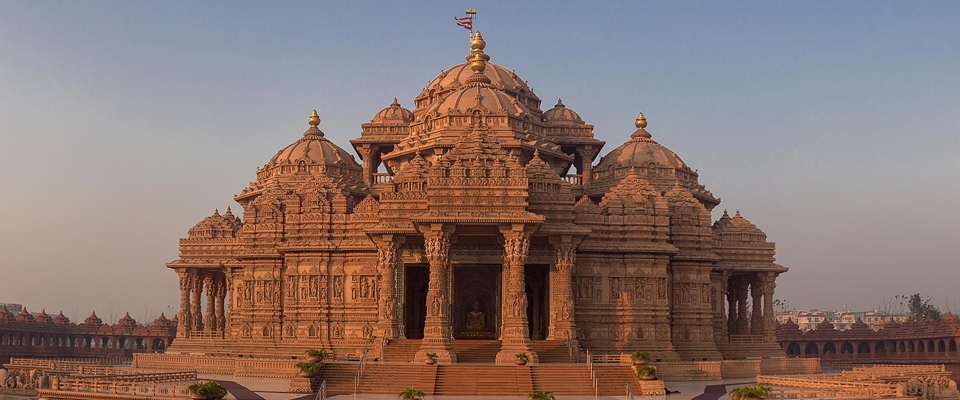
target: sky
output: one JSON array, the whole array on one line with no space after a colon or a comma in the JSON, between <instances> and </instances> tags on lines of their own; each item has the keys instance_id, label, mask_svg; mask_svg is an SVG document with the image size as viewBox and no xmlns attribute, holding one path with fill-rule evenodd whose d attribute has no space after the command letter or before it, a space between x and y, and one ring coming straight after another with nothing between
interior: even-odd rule
<instances>
[{"instance_id":1,"label":"sky","mask_svg":"<svg viewBox=\"0 0 960 400\"><path fill-rule=\"evenodd\" d=\"M960 2L831 1L791 2L526 2L256 2L0 1L0 300L81 318L93 310L106 319L128 309L135 318L175 313L179 300L176 275L163 265L177 258L178 237L216 208L239 207L231 198L255 178L255 171L277 151L302 136L310 110L317 109L327 137L346 149L367 121L396 97L407 108L427 82L468 54L468 32L452 21L470 7L478 9L476 24L487 42L486 54L527 81L548 109L558 97L595 127L596 137L607 142L602 155L629 139L637 112L644 112L654 139L672 150L700 174L700 182L723 200L712 217L738 210L777 243L777 262L791 269L778 279L776 296L796 307L869 309L897 294L922 293L938 304L959 303L960 263L960 178Z\"/></svg>"}]
</instances>

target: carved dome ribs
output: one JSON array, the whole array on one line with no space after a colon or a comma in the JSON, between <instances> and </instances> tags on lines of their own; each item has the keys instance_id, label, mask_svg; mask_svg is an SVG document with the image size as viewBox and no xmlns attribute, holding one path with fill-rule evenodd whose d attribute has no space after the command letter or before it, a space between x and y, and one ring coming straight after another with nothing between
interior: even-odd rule
<instances>
[{"instance_id":1,"label":"carved dome ribs","mask_svg":"<svg viewBox=\"0 0 960 400\"><path fill-rule=\"evenodd\" d=\"M676 182L690 192L710 210L721 202L698 181L698 173L685 164L677 154L652 139L650 133L646 131L647 121L641 112L635 121L636 129L629 140L600 159L599 163L593 170L595 177L594 183L588 190L589 196L600 196L626 175L634 172L648 181L662 193L671 190Z\"/></svg>"}]
</instances>

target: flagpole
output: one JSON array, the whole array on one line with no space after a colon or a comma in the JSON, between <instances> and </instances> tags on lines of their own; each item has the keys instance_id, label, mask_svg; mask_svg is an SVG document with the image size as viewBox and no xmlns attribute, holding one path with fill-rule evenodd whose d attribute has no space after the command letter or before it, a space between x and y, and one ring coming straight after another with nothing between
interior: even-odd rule
<instances>
[{"instance_id":1,"label":"flagpole","mask_svg":"<svg viewBox=\"0 0 960 400\"><path fill-rule=\"evenodd\" d=\"M472 41L473 35L473 26L474 18L477 12L477 11L471 8L471 9L466 10L465 12L468 16L470 19L471 24L470 35L469 39L471 39Z\"/></svg>"}]
</instances>

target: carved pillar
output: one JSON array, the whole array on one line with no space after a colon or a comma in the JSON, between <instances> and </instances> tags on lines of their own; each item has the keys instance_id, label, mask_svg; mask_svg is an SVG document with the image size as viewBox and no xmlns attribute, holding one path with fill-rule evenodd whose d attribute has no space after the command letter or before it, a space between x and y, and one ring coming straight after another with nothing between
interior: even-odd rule
<instances>
[{"instance_id":1,"label":"carved pillar","mask_svg":"<svg viewBox=\"0 0 960 400\"><path fill-rule=\"evenodd\" d=\"M738 283L736 278L727 278L726 295L728 306L728 316L726 321L727 335L737 334L738 314Z\"/></svg>"},{"instance_id":2,"label":"carved pillar","mask_svg":"<svg viewBox=\"0 0 960 400\"><path fill-rule=\"evenodd\" d=\"M225 338L230 337L230 331L232 328L232 324L230 321L233 311L233 304L236 300L235 299L236 294L234 286L234 280L232 272L228 269L225 275L225 296L229 294L229 301L224 300L226 308L224 318L223 329Z\"/></svg>"},{"instance_id":3,"label":"carved pillar","mask_svg":"<svg viewBox=\"0 0 960 400\"><path fill-rule=\"evenodd\" d=\"M225 276L219 275L214 282L216 296L215 319L215 326L214 331L223 332L225 331L225 307L226 287Z\"/></svg>"},{"instance_id":4,"label":"carved pillar","mask_svg":"<svg viewBox=\"0 0 960 400\"><path fill-rule=\"evenodd\" d=\"M201 295L203 287L203 281L198 271L193 274L191 281L192 299L191 309L192 317L192 332L198 332L203 330L203 320L201 310Z\"/></svg>"},{"instance_id":5,"label":"carved pillar","mask_svg":"<svg viewBox=\"0 0 960 400\"><path fill-rule=\"evenodd\" d=\"M738 280L737 291L738 300L737 301L737 334L749 334L750 327L749 324L749 319L747 313L747 298L749 286L749 283L744 276L740 276Z\"/></svg>"},{"instance_id":6,"label":"carved pillar","mask_svg":"<svg viewBox=\"0 0 960 400\"><path fill-rule=\"evenodd\" d=\"M558 237L550 239L555 251L555 260L556 278L551 301L555 302L555 316L550 327L548 339L568 339L576 341L575 317L575 303L573 297L573 275L576 257L576 250L580 242L580 238L569 238Z\"/></svg>"},{"instance_id":7,"label":"carved pillar","mask_svg":"<svg viewBox=\"0 0 960 400\"><path fill-rule=\"evenodd\" d=\"M177 337L185 338L189 336L191 329L191 323L192 321L190 295L192 284L192 273L185 269L178 270L179 286L181 293L179 315L178 320Z\"/></svg>"},{"instance_id":8,"label":"carved pillar","mask_svg":"<svg viewBox=\"0 0 960 400\"><path fill-rule=\"evenodd\" d=\"M204 318L204 323L205 331L210 332L215 331L217 328L215 305L216 307L216 290L214 287L214 278L212 272L208 272L204 278L203 283L206 290L206 295L207 299L206 310Z\"/></svg>"},{"instance_id":9,"label":"carved pillar","mask_svg":"<svg viewBox=\"0 0 960 400\"><path fill-rule=\"evenodd\" d=\"M592 179L592 151L588 148L580 150L580 154L582 159L581 169L582 183L583 187L585 187L589 184Z\"/></svg>"},{"instance_id":10,"label":"carved pillar","mask_svg":"<svg viewBox=\"0 0 960 400\"><path fill-rule=\"evenodd\" d=\"M385 235L376 240L378 251L378 272L380 276L378 291L378 306L379 310L377 335L391 339L398 339L400 334L399 303L397 293L397 273L402 268L399 253L400 246L403 242L403 237L395 237L391 235Z\"/></svg>"},{"instance_id":11,"label":"carved pillar","mask_svg":"<svg viewBox=\"0 0 960 400\"><path fill-rule=\"evenodd\" d=\"M776 343L776 321L775 312L773 306L773 297L776 284L775 283L776 274L772 273L768 273L762 277L763 281L763 328L764 342Z\"/></svg>"},{"instance_id":12,"label":"carved pillar","mask_svg":"<svg viewBox=\"0 0 960 400\"><path fill-rule=\"evenodd\" d=\"M762 311L763 283L760 276L756 275L750 283L750 291L752 298L752 311L750 323L750 335L763 335L763 320Z\"/></svg>"},{"instance_id":13,"label":"carved pillar","mask_svg":"<svg viewBox=\"0 0 960 400\"><path fill-rule=\"evenodd\" d=\"M506 311L502 317L503 322L502 341L501 349L496 358L497 364L507 364L514 363L516 359L515 355L521 353L527 353L530 358L531 363L536 363L537 359L536 355L532 350L531 342L529 338L529 327L527 317L527 311L528 305L525 290L525 264L530 244L530 233L525 230L524 224L515 224L500 227L504 238L504 256L503 271L505 277L504 281L503 299Z\"/></svg>"},{"instance_id":14,"label":"carved pillar","mask_svg":"<svg viewBox=\"0 0 960 400\"><path fill-rule=\"evenodd\" d=\"M726 314L724 305L726 293L726 272L715 271L710 273L711 283L711 304L713 312L713 319L714 338L716 343L721 343L725 342Z\"/></svg>"},{"instance_id":15,"label":"carved pillar","mask_svg":"<svg viewBox=\"0 0 960 400\"><path fill-rule=\"evenodd\" d=\"M373 154L372 150L369 145L365 145L358 148L361 154L362 161L363 175L363 181L369 185L373 185L373 174L376 170L373 169Z\"/></svg>"},{"instance_id":16,"label":"carved pillar","mask_svg":"<svg viewBox=\"0 0 960 400\"><path fill-rule=\"evenodd\" d=\"M448 282L450 271L449 253L453 242L452 236L454 227L450 225L434 224L430 226L422 226L425 250L430 266L427 300L427 314L425 320L424 336L420 348L415 356L415 361L424 361L427 353L435 353L439 363L456 363L456 355L452 352L450 342L452 338L452 332L450 320L450 294Z\"/></svg>"}]
</instances>

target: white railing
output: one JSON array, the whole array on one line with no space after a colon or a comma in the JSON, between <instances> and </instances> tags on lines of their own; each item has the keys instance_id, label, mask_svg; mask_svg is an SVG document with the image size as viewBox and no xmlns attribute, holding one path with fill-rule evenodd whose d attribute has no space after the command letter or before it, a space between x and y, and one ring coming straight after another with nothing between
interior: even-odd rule
<instances>
[{"instance_id":1,"label":"white railing","mask_svg":"<svg viewBox=\"0 0 960 400\"><path fill-rule=\"evenodd\" d=\"M577 174L575 175L567 175L560 178L565 182L570 184L574 186L581 186L582 184L582 175Z\"/></svg>"},{"instance_id":2,"label":"white railing","mask_svg":"<svg viewBox=\"0 0 960 400\"><path fill-rule=\"evenodd\" d=\"M593 357L588 349L586 352L587 363L587 367L595 393L595 399L597 399L599 393L598 386L599 388L598 381L596 371L593 364Z\"/></svg>"},{"instance_id":3,"label":"white railing","mask_svg":"<svg viewBox=\"0 0 960 400\"><path fill-rule=\"evenodd\" d=\"M326 391L326 380L323 380L318 390L316 395L315 400L326 400L327 396Z\"/></svg>"},{"instance_id":4,"label":"white railing","mask_svg":"<svg viewBox=\"0 0 960 400\"><path fill-rule=\"evenodd\" d=\"M373 183L376 184L384 184L392 182L393 176L387 173L374 173L373 176Z\"/></svg>"},{"instance_id":5,"label":"white railing","mask_svg":"<svg viewBox=\"0 0 960 400\"><path fill-rule=\"evenodd\" d=\"M568 350L568 354L569 360L574 362L575 363L579 362L578 361L578 357L576 357L574 348L573 343L569 338L565 338L565 345L567 346Z\"/></svg>"},{"instance_id":6,"label":"white railing","mask_svg":"<svg viewBox=\"0 0 960 400\"><path fill-rule=\"evenodd\" d=\"M355 375L355 382L354 397L356 400L356 395L357 395L363 372L367 357L367 350L365 347L361 356L357 371Z\"/></svg>"},{"instance_id":7,"label":"white railing","mask_svg":"<svg viewBox=\"0 0 960 400\"><path fill-rule=\"evenodd\" d=\"M626 393L625 400L635 400L635 398L633 394L630 386L628 382L626 385Z\"/></svg>"}]
</instances>

